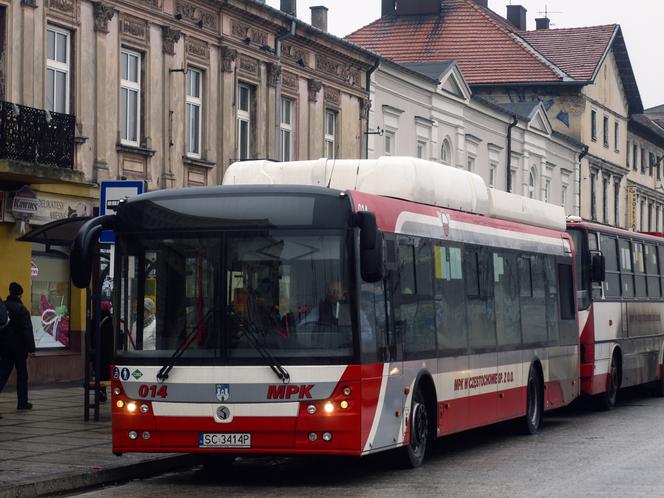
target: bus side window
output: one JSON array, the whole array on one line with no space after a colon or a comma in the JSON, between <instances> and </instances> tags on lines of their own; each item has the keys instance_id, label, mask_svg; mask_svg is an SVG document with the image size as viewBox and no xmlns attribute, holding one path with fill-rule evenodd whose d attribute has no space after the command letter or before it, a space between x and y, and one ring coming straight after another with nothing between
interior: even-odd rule
<instances>
[{"instance_id":1,"label":"bus side window","mask_svg":"<svg viewBox=\"0 0 664 498\"><path fill-rule=\"evenodd\" d=\"M573 277L572 266L569 264L558 264L559 303L560 309L560 345L573 345L578 344L579 339L575 319L575 313L573 287Z\"/></svg>"},{"instance_id":2,"label":"bus side window","mask_svg":"<svg viewBox=\"0 0 664 498\"><path fill-rule=\"evenodd\" d=\"M645 246L645 255L647 278L648 297L655 298L661 297L661 291L659 279L659 271L657 258L657 254L655 246L649 244Z\"/></svg>"},{"instance_id":3,"label":"bus side window","mask_svg":"<svg viewBox=\"0 0 664 498\"><path fill-rule=\"evenodd\" d=\"M438 346L443 354L466 354L468 345L462 253L461 247L446 246L448 247L436 246L434 247L435 299Z\"/></svg>"},{"instance_id":4,"label":"bus side window","mask_svg":"<svg viewBox=\"0 0 664 498\"><path fill-rule=\"evenodd\" d=\"M541 256L520 256L519 261L520 285L520 300L522 316L522 333L524 345L535 345L547 342L545 291L544 287L545 285L543 264Z\"/></svg>"},{"instance_id":5,"label":"bus side window","mask_svg":"<svg viewBox=\"0 0 664 498\"><path fill-rule=\"evenodd\" d=\"M632 242L632 251L634 260L635 296L638 297L647 297L644 254L643 249L643 243Z\"/></svg>"},{"instance_id":6,"label":"bus side window","mask_svg":"<svg viewBox=\"0 0 664 498\"><path fill-rule=\"evenodd\" d=\"M389 336L387 335L386 318L386 308L385 295L383 287L383 281L372 283L362 282L360 297L360 344L363 363L372 363L386 361L390 359L384 357L389 349Z\"/></svg>"},{"instance_id":7,"label":"bus side window","mask_svg":"<svg viewBox=\"0 0 664 498\"><path fill-rule=\"evenodd\" d=\"M605 257L606 279L604 283L604 290L606 298L615 298L620 297L621 293L619 263L618 259L617 240L615 237L601 235L601 250Z\"/></svg>"},{"instance_id":8,"label":"bus side window","mask_svg":"<svg viewBox=\"0 0 664 498\"><path fill-rule=\"evenodd\" d=\"M548 339L549 344L554 345L559 345L560 341L559 331L558 292L558 284L555 260L553 256L544 256L545 291L546 305L546 319Z\"/></svg>"},{"instance_id":9,"label":"bus side window","mask_svg":"<svg viewBox=\"0 0 664 498\"><path fill-rule=\"evenodd\" d=\"M402 324L402 333L405 359L414 359L420 357L425 353L433 353L436 349L436 332L433 305L433 293L432 289L433 271L433 257L431 244L425 239L415 239L412 244L405 245L401 243L399 247L401 266L401 290L402 294L399 300L399 311ZM402 251L405 257L401 257Z\"/></svg>"},{"instance_id":10,"label":"bus side window","mask_svg":"<svg viewBox=\"0 0 664 498\"><path fill-rule=\"evenodd\" d=\"M634 277L632 271L632 259L629 240L619 239L621 278L622 297L634 297Z\"/></svg>"},{"instance_id":11,"label":"bus side window","mask_svg":"<svg viewBox=\"0 0 664 498\"><path fill-rule=\"evenodd\" d=\"M518 274L516 254L506 253L493 253L493 262L494 286L497 340L499 347L518 347L521 343L521 334L519 300Z\"/></svg>"},{"instance_id":12,"label":"bus side window","mask_svg":"<svg viewBox=\"0 0 664 498\"><path fill-rule=\"evenodd\" d=\"M495 314L493 292L493 284L489 285L492 277L490 253L486 248L467 246L464 251L466 282L466 302L471 350L479 351L488 350L494 350L496 346Z\"/></svg>"},{"instance_id":13,"label":"bus side window","mask_svg":"<svg viewBox=\"0 0 664 498\"><path fill-rule=\"evenodd\" d=\"M657 251L659 263L658 268L659 266L660 282L660 287L662 290L663 295L664 293L664 246L657 246Z\"/></svg>"}]
</instances>

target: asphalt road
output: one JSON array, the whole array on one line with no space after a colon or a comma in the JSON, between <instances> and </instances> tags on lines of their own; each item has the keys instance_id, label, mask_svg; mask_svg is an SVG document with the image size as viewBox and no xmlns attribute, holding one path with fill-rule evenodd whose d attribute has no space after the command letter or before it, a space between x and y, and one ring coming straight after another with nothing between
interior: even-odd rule
<instances>
[{"instance_id":1,"label":"asphalt road","mask_svg":"<svg viewBox=\"0 0 664 498\"><path fill-rule=\"evenodd\" d=\"M513 424L501 424L438 440L424 465L416 470L404 470L395 465L393 453L360 459L302 458L267 458L236 461L231 472L208 473L199 468L90 491L75 496L171 497L194 496L400 496L556 496L664 496L664 399L653 398L640 390L622 395L619 406L611 412L594 412L581 404L547 415L541 432L534 436L517 435Z\"/></svg>"}]
</instances>

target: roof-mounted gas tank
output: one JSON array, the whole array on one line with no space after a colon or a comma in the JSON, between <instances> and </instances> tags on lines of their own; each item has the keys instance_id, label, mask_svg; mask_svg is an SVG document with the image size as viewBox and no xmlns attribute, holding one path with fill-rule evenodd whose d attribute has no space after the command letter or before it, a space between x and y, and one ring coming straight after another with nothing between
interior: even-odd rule
<instances>
[{"instance_id":1,"label":"roof-mounted gas tank","mask_svg":"<svg viewBox=\"0 0 664 498\"><path fill-rule=\"evenodd\" d=\"M362 160L330 160L326 159L288 162L252 161L237 162L231 165L224 176L223 185L312 185L344 190L354 190L376 195L395 198L482 215L493 218L519 222L564 231L565 227L565 213L561 207L489 188L480 176L473 173L434 162L408 157L382 157L378 159Z\"/></svg>"}]
</instances>

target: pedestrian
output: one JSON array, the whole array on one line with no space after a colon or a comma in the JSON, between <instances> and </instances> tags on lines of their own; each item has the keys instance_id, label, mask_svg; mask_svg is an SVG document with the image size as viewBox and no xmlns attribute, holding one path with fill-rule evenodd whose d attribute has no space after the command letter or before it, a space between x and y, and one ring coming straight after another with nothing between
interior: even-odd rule
<instances>
[{"instance_id":1,"label":"pedestrian","mask_svg":"<svg viewBox=\"0 0 664 498\"><path fill-rule=\"evenodd\" d=\"M5 304L1 298L0 299L0 329L2 329L8 326L9 322L9 317L7 309Z\"/></svg>"},{"instance_id":2,"label":"pedestrian","mask_svg":"<svg viewBox=\"0 0 664 498\"><path fill-rule=\"evenodd\" d=\"M21 410L32 409L32 404L28 402L28 381L27 358L35 353L35 344L30 314L22 302L23 288L17 282L12 282L9 287L9 294L5 303L9 318L9 325L0 332L0 392L2 391L13 369L16 368L17 394L18 401L17 409Z\"/></svg>"}]
</instances>

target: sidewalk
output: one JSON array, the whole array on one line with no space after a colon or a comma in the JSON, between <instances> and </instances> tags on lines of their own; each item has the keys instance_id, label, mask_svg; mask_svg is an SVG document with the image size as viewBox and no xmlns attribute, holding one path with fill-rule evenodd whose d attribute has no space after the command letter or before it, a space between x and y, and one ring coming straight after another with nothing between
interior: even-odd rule
<instances>
[{"instance_id":1,"label":"sidewalk","mask_svg":"<svg viewBox=\"0 0 664 498\"><path fill-rule=\"evenodd\" d=\"M179 456L158 454L127 454L118 458L111 452L111 432L110 407L108 403L102 404L100 422L83 422L83 387L69 384L55 384L50 386L30 388L30 400L34 406L32 410L16 411L16 390L10 385L0 395L0 461L0 497L28 497L71 490L118 481L144 477L195 463L193 457L186 455Z\"/></svg>"}]
</instances>

